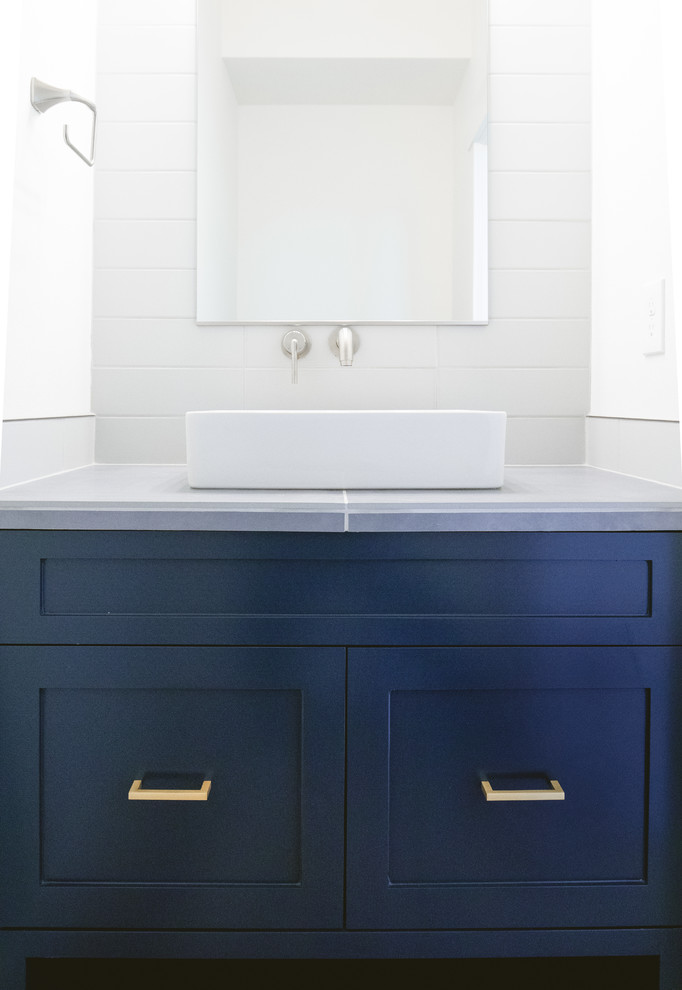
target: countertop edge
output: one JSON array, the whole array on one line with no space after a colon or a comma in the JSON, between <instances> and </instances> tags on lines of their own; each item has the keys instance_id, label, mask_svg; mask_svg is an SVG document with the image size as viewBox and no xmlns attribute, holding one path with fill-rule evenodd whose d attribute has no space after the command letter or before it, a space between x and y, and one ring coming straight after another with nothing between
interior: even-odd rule
<instances>
[{"instance_id":1,"label":"countertop edge","mask_svg":"<svg viewBox=\"0 0 682 990\"><path fill-rule=\"evenodd\" d=\"M682 503L678 506L597 506L586 503L570 507L533 503L506 507L460 507L449 509L355 509L350 511L293 509L289 510L168 507L161 504L144 508L137 506L104 507L20 505L0 506L0 530L115 530L152 531L319 532L336 533L481 532L682 531Z\"/></svg>"}]
</instances>

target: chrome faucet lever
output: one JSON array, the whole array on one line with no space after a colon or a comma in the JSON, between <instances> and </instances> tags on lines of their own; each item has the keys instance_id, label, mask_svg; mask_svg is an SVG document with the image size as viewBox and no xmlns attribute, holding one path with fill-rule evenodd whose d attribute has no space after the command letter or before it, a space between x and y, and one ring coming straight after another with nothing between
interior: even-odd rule
<instances>
[{"instance_id":1,"label":"chrome faucet lever","mask_svg":"<svg viewBox=\"0 0 682 990\"><path fill-rule=\"evenodd\" d=\"M340 327L336 339L336 345L339 351L339 358L341 366L352 366L354 351L356 350L353 329L349 326L345 325Z\"/></svg>"},{"instance_id":2,"label":"chrome faucet lever","mask_svg":"<svg viewBox=\"0 0 682 990\"><path fill-rule=\"evenodd\" d=\"M309 348L309 340L299 328L293 328L286 333L282 340L282 348L285 353L291 355L292 365L292 376L291 380L292 384L298 384L298 360Z\"/></svg>"}]
</instances>

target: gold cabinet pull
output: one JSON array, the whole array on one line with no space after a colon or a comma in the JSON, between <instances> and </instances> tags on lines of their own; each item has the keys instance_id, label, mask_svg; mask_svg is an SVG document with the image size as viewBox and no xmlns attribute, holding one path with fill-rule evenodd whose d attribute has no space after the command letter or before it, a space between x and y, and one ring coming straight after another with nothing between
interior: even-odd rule
<instances>
[{"instance_id":1,"label":"gold cabinet pull","mask_svg":"<svg viewBox=\"0 0 682 990\"><path fill-rule=\"evenodd\" d=\"M488 779L481 779L481 785L486 801L543 801L564 800L566 794L557 780L550 780L551 789L542 788L534 789L528 789L494 790Z\"/></svg>"},{"instance_id":2,"label":"gold cabinet pull","mask_svg":"<svg viewBox=\"0 0 682 990\"><path fill-rule=\"evenodd\" d=\"M138 779L133 781L128 794L129 800L166 801L206 801L211 787L211 780L207 779L203 781L201 788L185 789L163 789L141 788L142 780Z\"/></svg>"}]
</instances>

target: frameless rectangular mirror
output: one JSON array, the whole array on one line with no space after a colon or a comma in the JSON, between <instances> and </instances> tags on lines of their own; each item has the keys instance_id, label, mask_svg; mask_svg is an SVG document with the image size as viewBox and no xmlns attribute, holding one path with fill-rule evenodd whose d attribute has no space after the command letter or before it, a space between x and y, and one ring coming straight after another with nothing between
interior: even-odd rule
<instances>
[{"instance_id":1,"label":"frameless rectangular mirror","mask_svg":"<svg viewBox=\"0 0 682 990\"><path fill-rule=\"evenodd\" d=\"M198 0L197 323L486 323L488 318L487 180L487 87L488 57L487 0Z\"/></svg>"}]
</instances>

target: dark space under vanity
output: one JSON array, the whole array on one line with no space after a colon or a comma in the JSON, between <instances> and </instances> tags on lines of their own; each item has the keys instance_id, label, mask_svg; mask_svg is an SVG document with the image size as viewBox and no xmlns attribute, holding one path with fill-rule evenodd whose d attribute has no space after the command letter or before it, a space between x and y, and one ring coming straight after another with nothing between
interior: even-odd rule
<instances>
[{"instance_id":1,"label":"dark space under vanity","mask_svg":"<svg viewBox=\"0 0 682 990\"><path fill-rule=\"evenodd\" d=\"M126 527L141 504L118 509L118 526L95 526L112 505L43 506L2 493L0 656L0 949L3 990L95 986L104 975L135 988L184 972L202 990L242 977L271 982L289 973L303 986L409 976L434 983L500 980L513 987L619 987L676 990L682 985L682 799L679 783L682 760L682 535L672 523L682 512L670 493L657 504L652 500L535 507L537 520L553 517L555 529L512 529L531 509L519 502L502 530L499 513L460 506L415 513L411 532L404 511L365 514L357 532L347 510L342 531L304 528L305 510L298 509L299 531L285 531L267 506L229 530L230 506L215 504L196 530L178 528L177 506L158 506L157 529Z\"/></svg>"}]
</instances>

